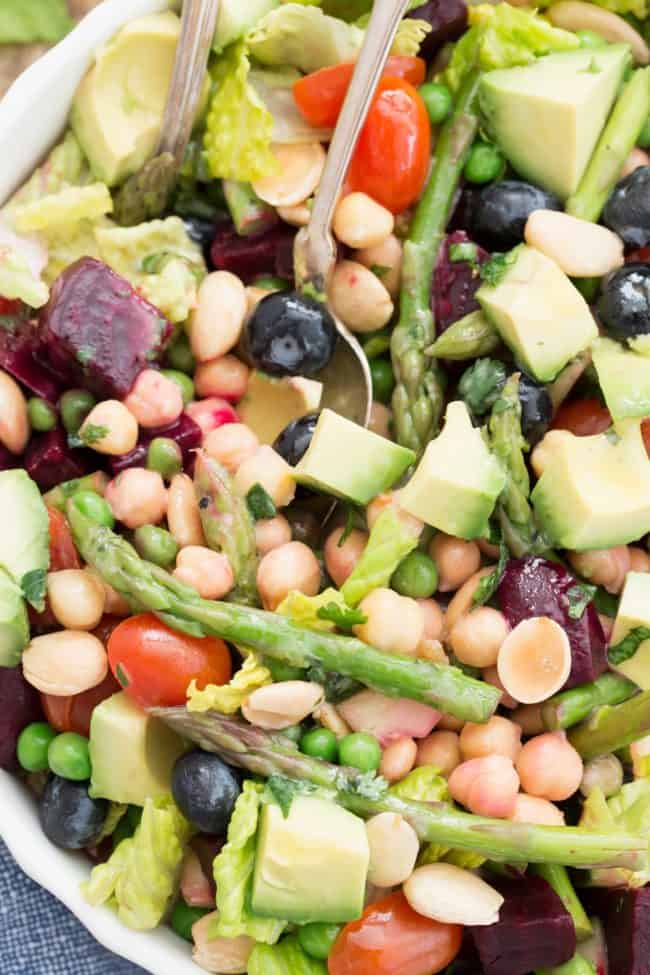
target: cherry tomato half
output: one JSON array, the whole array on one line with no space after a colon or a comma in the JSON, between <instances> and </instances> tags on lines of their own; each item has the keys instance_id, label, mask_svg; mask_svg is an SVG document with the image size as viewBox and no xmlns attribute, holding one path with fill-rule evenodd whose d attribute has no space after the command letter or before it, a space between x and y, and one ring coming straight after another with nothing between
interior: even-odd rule
<instances>
[{"instance_id":1,"label":"cherry tomato half","mask_svg":"<svg viewBox=\"0 0 650 975\"><path fill-rule=\"evenodd\" d=\"M333 128L337 121L355 67L354 63L341 63L317 71L307 75L294 83L293 89L294 99L299 110L309 123L317 127ZM383 76L403 78L415 86L422 84L426 75L426 63L420 58L401 56L389 57Z\"/></svg>"},{"instance_id":2,"label":"cherry tomato half","mask_svg":"<svg viewBox=\"0 0 650 975\"><path fill-rule=\"evenodd\" d=\"M553 429L567 430L577 436L588 436L602 433L612 425L612 420L609 411L596 399L587 399L583 400L577 400L563 404L557 412L552 425Z\"/></svg>"},{"instance_id":3,"label":"cherry tomato half","mask_svg":"<svg viewBox=\"0 0 650 975\"><path fill-rule=\"evenodd\" d=\"M94 708L104 700L120 691L120 687L113 675L109 672L101 684L82 693L72 696L62 697L41 693L41 703L48 723L58 732L75 732L85 737L89 737L90 729L90 721Z\"/></svg>"},{"instance_id":4,"label":"cherry tomato half","mask_svg":"<svg viewBox=\"0 0 650 975\"><path fill-rule=\"evenodd\" d=\"M126 619L113 630L108 643L108 654L111 670L128 695L143 707L181 705L185 703L187 687L195 679L200 690L210 683L220 685L229 682L232 672L230 655L226 644L220 639L211 637L197 638L179 632L168 627L151 614L143 614Z\"/></svg>"},{"instance_id":5,"label":"cherry tomato half","mask_svg":"<svg viewBox=\"0 0 650 975\"><path fill-rule=\"evenodd\" d=\"M422 916L413 911L401 892L397 892L366 908L361 918L346 925L340 933L328 958L328 975L435 975L445 969L460 951L462 937L462 926L440 923Z\"/></svg>"},{"instance_id":6,"label":"cherry tomato half","mask_svg":"<svg viewBox=\"0 0 650 975\"><path fill-rule=\"evenodd\" d=\"M48 506L50 545L50 571L58 571L72 568L77 569L81 567L81 562L73 541L69 526L64 514L57 509Z\"/></svg>"},{"instance_id":7,"label":"cherry tomato half","mask_svg":"<svg viewBox=\"0 0 650 975\"><path fill-rule=\"evenodd\" d=\"M650 246L647 246L634 251L626 256L626 263L640 262L643 263L650 263Z\"/></svg>"},{"instance_id":8,"label":"cherry tomato half","mask_svg":"<svg viewBox=\"0 0 650 975\"><path fill-rule=\"evenodd\" d=\"M348 174L348 182L351 188L365 193L394 213L401 213L416 202L424 187L430 166L431 143L431 128L425 104L415 88L408 82L398 78L384 77L380 82L352 160Z\"/></svg>"}]
</instances>

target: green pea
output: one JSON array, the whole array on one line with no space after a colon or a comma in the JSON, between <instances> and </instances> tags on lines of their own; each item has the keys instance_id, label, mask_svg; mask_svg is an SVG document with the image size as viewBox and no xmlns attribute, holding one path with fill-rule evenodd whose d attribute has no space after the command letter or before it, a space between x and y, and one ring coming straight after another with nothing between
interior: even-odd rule
<instances>
[{"instance_id":1,"label":"green pea","mask_svg":"<svg viewBox=\"0 0 650 975\"><path fill-rule=\"evenodd\" d=\"M435 562L424 552L417 550L405 557L393 574L391 581L392 588L401 595L413 598L428 598L436 591L438 583L438 572Z\"/></svg>"},{"instance_id":2,"label":"green pea","mask_svg":"<svg viewBox=\"0 0 650 975\"><path fill-rule=\"evenodd\" d=\"M59 402L59 408L63 425L68 433L76 434L89 413L96 404L96 398L88 391L81 389L72 389L63 394Z\"/></svg>"},{"instance_id":3,"label":"green pea","mask_svg":"<svg viewBox=\"0 0 650 975\"><path fill-rule=\"evenodd\" d=\"M195 398L195 390L194 383L190 376L183 372L175 369L163 369L160 373L178 385L181 391L184 407Z\"/></svg>"},{"instance_id":4,"label":"green pea","mask_svg":"<svg viewBox=\"0 0 650 975\"><path fill-rule=\"evenodd\" d=\"M438 83L425 83L419 89L419 93L425 104L432 125L439 125L447 119L451 112L453 104L453 100L451 92L446 85Z\"/></svg>"},{"instance_id":5,"label":"green pea","mask_svg":"<svg viewBox=\"0 0 650 975\"><path fill-rule=\"evenodd\" d=\"M269 658L264 661L265 666L269 669L274 682L281 682L291 680L298 680L305 679L305 670L295 667L278 660Z\"/></svg>"},{"instance_id":6,"label":"green pea","mask_svg":"<svg viewBox=\"0 0 650 975\"><path fill-rule=\"evenodd\" d=\"M74 781L85 781L91 777L91 766L88 743L88 739L74 732L65 732L55 737L48 748L48 761L51 771L60 777Z\"/></svg>"},{"instance_id":7,"label":"green pea","mask_svg":"<svg viewBox=\"0 0 650 975\"><path fill-rule=\"evenodd\" d=\"M298 941L304 952L311 957L320 960L326 960L341 929L340 925L318 922L314 922L298 927Z\"/></svg>"},{"instance_id":8,"label":"green pea","mask_svg":"<svg viewBox=\"0 0 650 975\"><path fill-rule=\"evenodd\" d=\"M580 46L585 49L594 50L608 46L608 41L601 35L594 31L586 29L576 31L576 35L580 41Z\"/></svg>"},{"instance_id":9,"label":"green pea","mask_svg":"<svg viewBox=\"0 0 650 975\"><path fill-rule=\"evenodd\" d=\"M134 542L137 552L146 560L166 569L174 564L179 548L177 543L168 530L152 525L145 525L137 528L134 534Z\"/></svg>"},{"instance_id":10,"label":"green pea","mask_svg":"<svg viewBox=\"0 0 650 975\"><path fill-rule=\"evenodd\" d=\"M395 379L391 364L388 359L374 358L369 361L369 366L372 380L373 398L382 403L389 403L395 386Z\"/></svg>"},{"instance_id":11,"label":"green pea","mask_svg":"<svg viewBox=\"0 0 650 975\"><path fill-rule=\"evenodd\" d=\"M53 407L44 399L37 397L33 397L28 400L27 405L28 413L32 429L37 432L47 432L53 430L57 424L57 414Z\"/></svg>"},{"instance_id":12,"label":"green pea","mask_svg":"<svg viewBox=\"0 0 650 975\"><path fill-rule=\"evenodd\" d=\"M189 942L193 942L192 931L192 926L209 912L209 908L194 907L190 906L183 900L179 898L171 914L171 927L180 937Z\"/></svg>"},{"instance_id":13,"label":"green pea","mask_svg":"<svg viewBox=\"0 0 650 975\"><path fill-rule=\"evenodd\" d=\"M191 349L188 336L184 332L180 332L168 349L166 353L166 363L170 368L190 375L194 372L196 361Z\"/></svg>"},{"instance_id":14,"label":"green pea","mask_svg":"<svg viewBox=\"0 0 650 975\"><path fill-rule=\"evenodd\" d=\"M649 116L641 132L637 141L637 145L641 148L646 149L650 149L650 116Z\"/></svg>"},{"instance_id":15,"label":"green pea","mask_svg":"<svg viewBox=\"0 0 650 975\"><path fill-rule=\"evenodd\" d=\"M181 471L183 467L183 459L181 450L175 441L171 438L159 437L152 440L148 447L146 465L149 470L157 471L163 477L169 480Z\"/></svg>"},{"instance_id":16,"label":"green pea","mask_svg":"<svg viewBox=\"0 0 650 975\"><path fill-rule=\"evenodd\" d=\"M491 182L498 178L504 167L504 158L496 147L486 143L476 142L471 149L463 172L468 182L476 184L483 184Z\"/></svg>"},{"instance_id":17,"label":"green pea","mask_svg":"<svg viewBox=\"0 0 650 975\"><path fill-rule=\"evenodd\" d=\"M328 762L335 763L338 758L338 741L335 734L330 730L326 728L318 727L307 732L302 738L300 742L300 750L305 754Z\"/></svg>"},{"instance_id":18,"label":"green pea","mask_svg":"<svg viewBox=\"0 0 650 975\"><path fill-rule=\"evenodd\" d=\"M265 290L271 291L282 290L288 290L291 284L285 279L276 276L266 275L261 275L252 282L252 286Z\"/></svg>"},{"instance_id":19,"label":"green pea","mask_svg":"<svg viewBox=\"0 0 650 975\"><path fill-rule=\"evenodd\" d=\"M40 772L48 769L48 751L50 744L56 736L56 732L45 722L34 722L25 727L18 738L17 747L17 756L20 767L29 772Z\"/></svg>"},{"instance_id":20,"label":"green pea","mask_svg":"<svg viewBox=\"0 0 650 975\"><path fill-rule=\"evenodd\" d=\"M363 732L354 732L345 736L339 743L339 760L342 765L357 768L363 772L376 771L380 764L382 752L379 742L373 735Z\"/></svg>"},{"instance_id":21,"label":"green pea","mask_svg":"<svg viewBox=\"0 0 650 975\"><path fill-rule=\"evenodd\" d=\"M73 495L72 501L83 515L96 524L110 528L114 528L115 520L112 511L107 501L101 496L95 492L91 491L80 491Z\"/></svg>"}]
</instances>

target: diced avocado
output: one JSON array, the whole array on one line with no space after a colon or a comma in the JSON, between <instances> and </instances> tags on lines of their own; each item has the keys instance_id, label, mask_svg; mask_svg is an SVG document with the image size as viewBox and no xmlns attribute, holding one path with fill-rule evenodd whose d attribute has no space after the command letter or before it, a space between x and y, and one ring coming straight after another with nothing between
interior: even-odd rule
<instances>
[{"instance_id":1,"label":"diced avocado","mask_svg":"<svg viewBox=\"0 0 650 975\"><path fill-rule=\"evenodd\" d=\"M173 12L165 12L139 18L126 25L117 36L97 52L94 64L78 88L69 121L89 161L95 178L112 187L142 167L154 152L159 139L167 94L172 74L176 48L180 34L180 20Z\"/></svg>"},{"instance_id":2,"label":"diced avocado","mask_svg":"<svg viewBox=\"0 0 650 975\"><path fill-rule=\"evenodd\" d=\"M89 792L93 798L104 798L114 802L143 806L147 798L153 799L169 794L171 790L171 775L174 764L187 748L184 741L161 720L153 717L143 710L122 691L105 700L95 707L91 719L89 749L92 766L92 774Z\"/></svg>"},{"instance_id":3,"label":"diced avocado","mask_svg":"<svg viewBox=\"0 0 650 975\"><path fill-rule=\"evenodd\" d=\"M592 436L578 437L566 431L551 431L536 449L543 448L544 469L532 494L532 499L538 520L553 545L573 550L609 548L636 540L650 531L650 463L644 445L639 421L629 420L619 422L616 429Z\"/></svg>"},{"instance_id":4,"label":"diced avocado","mask_svg":"<svg viewBox=\"0 0 650 975\"><path fill-rule=\"evenodd\" d=\"M49 566L49 520L46 508L36 483L22 470L11 470L0 473L0 511L2 515L2 527L0 531L0 566L6 570L20 589L28 586L30 594L28 598L36 608L42 608L42 598L44 594L45 574ZM37 584L40 576L31 573L40 573L41 585Z\"/></svg>"},{"instance_id":5,"label":"diced avocado","mask_svg":"<svg viewBox=\"0 0 650 975\"><path fill-rule=\"evenodd\" d=\"M237 410L242 422L249 426L256 434L262 444L272 444L276 438L289 423L319 409L323 388L320 382L301 377L291 377L275 378L258 371L253 371L250 376L246 394L238 404Z\"/></svg>"},{"instance_id":6,"label":"diced avocado","mask_svg":"<svg viewBox=\"0 0 650 975\"><path fill-rule=\"evenodd\" d=\"M472 539L484 536L497 499L504 487L506 476L498 461L490 452L479 430L473 426L465 402L453 401L447 407L445 426L438 437L429 444L411 480L400 493L400 504L406 511L435 528L455 536Z\"/></svg>"},{"instance_id":7,"label":"diced avocado","mask_svg":"<svg viewBox=\"0 0 650 975\"><path fill-rule=\"evenodd\" d=\"M292 802L286 819L281 808L274 804L265 805L262 811L251 903L254 914L285 919L296 923L325 922L342 923L358 918L363 910L369 859L368 839L363 821L329 800L299 795Z\"/></svg>"},{"instance_id":8,"label":"diced avocado","mask_svg":"<svg viewBox=\"0 0 650 975\"><path fill-rule=\"evenodd\" d=\"M615 43L596 50L580 50L555 54L539 59L529 65L488 72L482 79L479 96L481 109L487 129L515 170L524 178L566 200L577 189L610 112L630 59L629 46Z\"/></svg>"},{"instance_id":9,"label":"diced avocado","mask_svg":"<svg viewBox=\"0 0 650 975\"><path fill-rule=\"evenodd\" d=\"M624 347L617 342L606 338L598 338L592 347L593 362L606 404L614 420L650 416L650 358Z\"/></svg>"},{"instance_id":10,"label":"diced avocado","mask_svg":"<svg viewBox=\"0 0 650 975\"><path fill-rule=\"evenodd\" d=\"M295 469L295 477L297 482L364 506L377 495L389 489L416 459L415 453L409 449L399 446L328 409L322 409L309 448Z\"/></svg>"},{"instance_id":11,"label":"diced avocado","mask_svg":"<svg viewBox=\"0 0 650 975\"><path fill-rule=\"evenodd\" d=\"M610 641L610 647L614 648L624 640L630 632L639 628L650 629L650 575L646 573L629 572L626 577L625 585L622 594L614 627ZM643 690L650 690L650 638L640 642L633 654L629 659L616 663L616 653L611 654L610 664L613 668L637 684Z\"/></svg>"},{"instance_id":12,"label":"diced avocado","mask_svg":"<svg viewBox=\"0 0 650 975\"><path fill-rule=\"evenodd\" d=\"M279 6L280 0L236 0L221 0L219 10L213 48L218 52L222 51L225 47L244 36L269 12Z\"/></svg>"},{"instance_id":13,"label":"diced avocado","mask_svg":"<svg viewBox=\"0 0 650 975\"><path fill-rule=\"evenodd\" d=\"M590 344L598 335L597 327L588 305L584 298L556 263L540 252L526 245L520 245L509 254L507 266L496 284L484 283L477 293L477 298L487 316L520 363L540 382L551 381L567 363Z\"/></svg>"},{"instance_id":14,"label":"diced avocado","mask_svg":"<svg viewBox=\"0 0 650 975\"><path fill-rule=\"evenodd\" d=\"M29 624L26 606L20 590L6 572L0 569L0 667L16 667L20 661L23 652L29 640Z\"/></svg>"}]
</instances>

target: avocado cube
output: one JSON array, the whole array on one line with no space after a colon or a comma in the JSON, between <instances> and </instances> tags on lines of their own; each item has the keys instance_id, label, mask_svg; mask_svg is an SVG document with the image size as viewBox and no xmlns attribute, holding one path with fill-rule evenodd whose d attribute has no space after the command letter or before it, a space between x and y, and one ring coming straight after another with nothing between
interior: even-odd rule
<instances>
[{"instance_id":1,"label":"avocado cube","mask_svg":"<svg viewBox=\"0 0 650 975\"><path fill-rule=\"evenodd\" d=\"M610 647L616 647L631 631L641 627L650 629L650 575L645 573L628 572L610 642ZM627 660L617 664L611 662L612 668L632 680L643 690L650 690L650 639L641 642L633 655Z\"/></svg>"},{"instance_id":2,"label":"avocado cube","mask_svg":"<svg viewBox=\"0 0 650 975\"><path fill-rule=\"evenodd\" d=\"M170 794L172 769L176 761L186 750L186 743L161 720L153 717L143 710L122 691L105 700L95 707L91 718L89 748L92 767L91 785L88 791L92 798L104 798L113 802L143 806L147 798L155 799Z\"/></svg>"},{"instance_id":3,"label":"avocado cube","mask_svg":"<svg viewBox=\"0 0 650 975\"><path fill-rule=\"evenodd\" d=\"M25 576L37 572L45 573L49 566L49 521L46 507L36 484L24 470L17 469L0 472L0 510L2 514L2 530L0 534L0 564L9 574L18 587L22 588ZM39 600L34 599L37 608L43 608Z\"/></svg>"},{"instance_id":4,"label":"avocado cube","mask_svg":"<svg viewBox=\"0 0 650 975\"><path fill-rule=\"evenodd\" d=\"M309 796L294 797L286 818L280 806L274 804L264 805L262 812L252 892L252 911L259 915L285 919L300 924L312 922L342 923L358 918L363 911L369 858L368 839L363 821L331 801Z\"/></svg>"},{"instance_id":5,"label":"avocado cube","mask_svg":"<svg viewBox=\"0 0 650 975\"><path fill-rule=\"evenodd\" d=\"M20 590L6 572L0 568L0 667L14 667L19 664L23 651L29 642L30 632L26 605Z\"/></svg>"},{"instance_id":6,"label":"avocado cube","mask_svg":"<svg viewBox=\"0 0 650 975\"><path fill-rule=\"evenodd\" d=\"M532 500L538 520L553 545L572 550L583 550L607 548L635 541L650 530L650 464L641 433L639 420L620 421L615 430L592 436L577 437L567 431L551 431L537 448L544 460L543 471L532 494Z\"/></svg>"},{"instance_id":7,"label":"avocado cube","mask_svg":"<svg viewBox=\"0 0 650 975\"><path fill-rule=\"evenodd\" d=\"M624 347L619 343L607 338L598 338L592 346L593 362L607 407L614 420L650 416L650 358Z\"/></svg>"},{"instance_id":8,"label":"avocado cube","mask_svg":"<svg viewBox=\"0 0 650 975\"><path fill-rule=\"evenodd\" d=\"M498 461L490 452L479 430L474 427L465 404L455 400L448 405L444 429L438 437L429 444L419 465L410 481L400 493L400 506L409 513L435 528L455 536L470 540L484 536L488 527L488 521L497 500L505 485L506 475Z\"/></svg>"},{"instance_id":9,"label":"avocado cube","mask_svg":"<svg viewBox=\"0 0 650 975\"><path fill-rule=\"evenodd\" d=\"M416 459L415 453L376 434L328 409L322 409L309 448L294 470L296 482L364 506L377 495L389 489Z\"/></svg>"},{"instance_id":10,"label":"avocado cube","mask_svg":"<svg viewBox=\"0 0 650 975\"><path fill-rule=\"evenodd\" d=\"M298 376L272 377L254 369L250 376L246 393L237 406L237 411L242 422L251 428L261 443L271 445L289 423L318 410L321 400L323 385L318 381Z\"/></svg>"},{"instance_id":11,"label":"avocado cube","mask_svg":"<svg viewBox=\"0 0 650 975\"><path fill-rule=\"evenodd\" d=\"M483 283L476 296L486 315L520 363L540 382L550 382L568 362L589 345L599 334L587 302L555 262L540 252L526 245L520 245L511 252L508 266L500 280L494 285Z\"/></svg>"},{"instance_id":12,"label":"avocado cube","mask_svg":"<svg viewBox=\"0 0 650 975\"><path fill-rule=\"evenodd\" d=\"M535 60L532 64L488 72L483 77L479 93L480 106L487 129L515 170L524 178L565 200L576 191L613 105L630 58L629 47L625 44L614 44L595 50L580 50L556 54Z\"/></svg>"}]
</instances>

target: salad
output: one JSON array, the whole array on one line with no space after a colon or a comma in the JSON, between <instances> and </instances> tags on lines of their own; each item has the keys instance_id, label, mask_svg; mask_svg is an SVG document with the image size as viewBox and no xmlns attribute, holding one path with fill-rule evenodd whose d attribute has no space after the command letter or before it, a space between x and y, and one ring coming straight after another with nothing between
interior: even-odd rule
<instances>
[{"instance_id":1,"label":"salad","mask_svg":"<svg viewBox=\"0 0 650 975\"><path fill-rule=\"evenodd\" d=\"M647 975L650 922L650 155L650 11L646 0L415 4L402 23L352 161L333 225L340 256L325 295L293 288L292 247L297 228L305 225L368 20L370 1L223 0L200 111L172 197L161 202L154 171L137 180L157 143L181 22L173 11L134 20L102 49L77 91L66 131L41 166L0 211L0 761L36 795L43 832L57 847L84 851L93 864L83 894L141 932L166 924L191 944L197 967L226 975ZM371 369L374 401L368 430L325 407L319 376L338 340L332 312L359 338Z\"/></svg>"}]
</instances>

